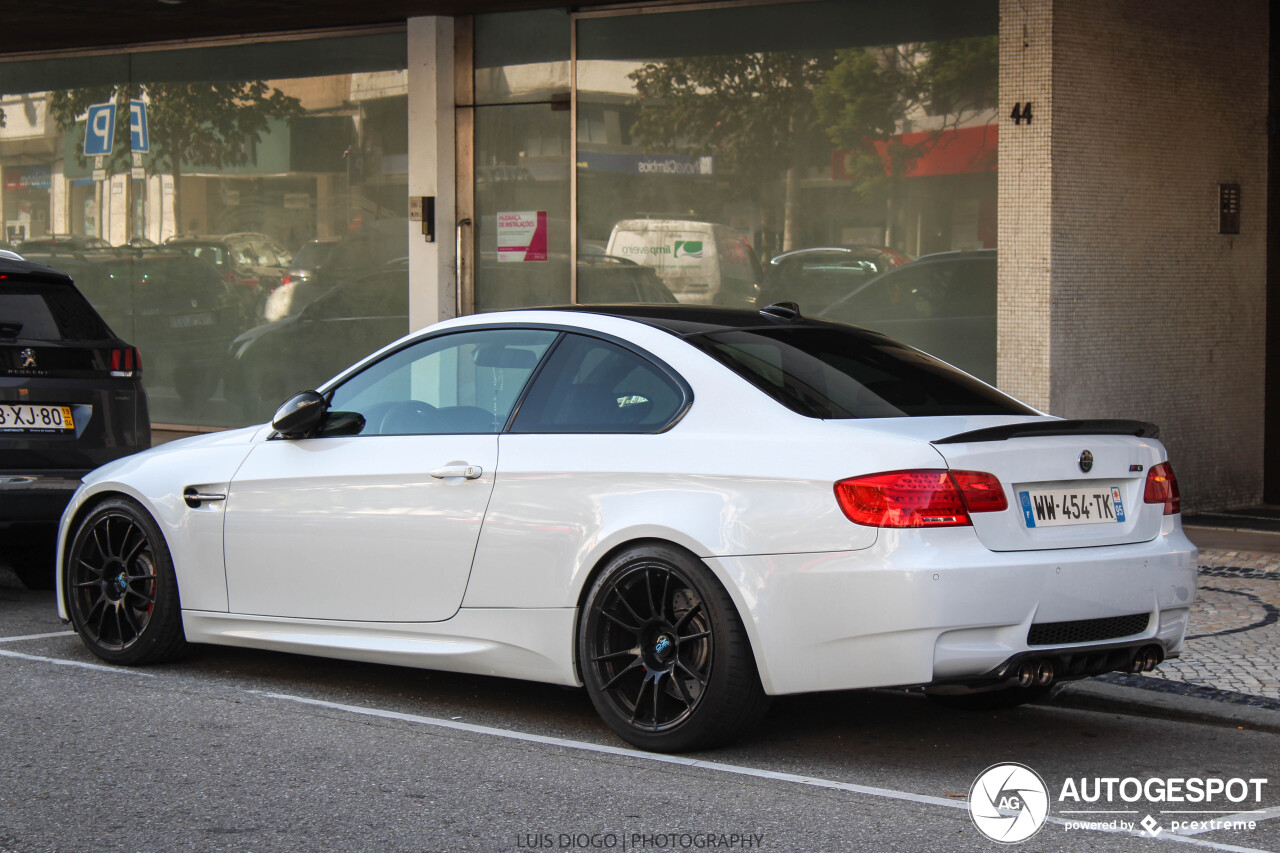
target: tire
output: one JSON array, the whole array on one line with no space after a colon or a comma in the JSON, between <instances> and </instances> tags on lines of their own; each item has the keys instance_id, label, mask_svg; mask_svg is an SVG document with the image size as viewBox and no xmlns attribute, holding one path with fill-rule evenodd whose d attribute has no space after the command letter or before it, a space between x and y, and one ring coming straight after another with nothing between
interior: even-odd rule
<instances>
[{"instance_id":1,"label":"tire","mask_svg":"<svg viewBox=\"0 0 1280 853\"><path fill-rule=\"evenodd\" d=\"M578 665L593 705L606 724L624 740L647 751L676 752L715 747L745 734L761 720L768 706L745 629L729 595L702 562L684 550L664 542L630 548L613 557L598 575L585 602L578 632Z\"/></svg>"},{"instance_id":2,"label":"tire","mask_svg":"<svg viewBox=\"0 0 1280 853\"><path fill-rule=\"evenodd\" d=\"M982 692L955 694L942 694L926 692L927 697L943 707L968 711L1006 710L1035 701L1050 693L1051 686L1034 685L1027 687L1015 686Z\"/></svg>"},{"instance_id":3,"label":"tire","mask_svg":"<svg viewBox=\"0 0 1280 853\"><path fill-rule=\"evenodd\" d=\"M15 555L11 568L18 579L26 589L34 591L46 591L54 588L56 575L54 553L50 551L46 553L41 553L40 558L33 558L32 553L25 553L19 556Z\"/></svg>"},{"instance_id":4,"label":"tire","mask_svg":"<svg viewBox=\"0 0 1280 853\"><path fill-rule=\"evenodd\" d=\"M51 590L55 587L56 569L56 527L42 525L23 530L20 541L5 541L4 552L14 573L25 588L35 591Z\"/></svg>"},{"instance_id":5,"label":"tire","mask_svg":"<svg viewBox=\"0 0 1280 853\"><path fill-rule=\"evenodd\" d=\"M115 498L96 506L79 524L64 559L64 590L73 628L93 654L106 661L126 665L141 665L168 661L182 654L187 647L181 621L179 593L170 553L155 521L138 503L126 498Z\"/></svg>"}]
</instances>

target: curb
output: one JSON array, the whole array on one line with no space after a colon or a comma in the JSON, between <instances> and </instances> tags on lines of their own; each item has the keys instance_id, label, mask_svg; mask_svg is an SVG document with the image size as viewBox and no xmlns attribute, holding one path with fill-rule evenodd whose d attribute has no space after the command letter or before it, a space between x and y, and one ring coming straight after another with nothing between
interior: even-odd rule
<instances>
[{"instance_id":1,"label":"curb","mask_svg":"<svg viewBox=\"0 0 1280 853\"><path fill-rule=\"evenodd\" d=\"M1043 705L1179 721L1192 722L1280 734L1280 710L1241 703L1229 699L1205 697L1092 680L1062 684Z\"/></svg>"}]
</instances>

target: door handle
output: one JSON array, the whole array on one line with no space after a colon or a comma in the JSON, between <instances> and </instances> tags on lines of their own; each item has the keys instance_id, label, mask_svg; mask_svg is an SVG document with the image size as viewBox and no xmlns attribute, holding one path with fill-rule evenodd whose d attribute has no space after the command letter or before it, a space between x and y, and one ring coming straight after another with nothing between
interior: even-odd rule
<instances>
[{"instance_id":1,"label":"door handle","mask_svg":"<svg viewBox=\"0 0 1280 853\"><path fill-rule=\"evenodd\" d=\"M187 506L194 509L200 507L203 502L214 502L226 500L226 495L219 493L201 493L193 486L188 486L183 493L183 499Z\"/></svg>"},{"instance_id":2,"label":"door handle","mask_svg":"<svg viewBox=\"0 0 1280 853\"><path fill-rule=\"evenodd\" d=\"M479 478L483 473L483 469L479 466L463 464L461 465L451 465L437 468L430 471L430 476L437 479L456 478L464 478L470 480Z\"/></svg>"}]
</instances>

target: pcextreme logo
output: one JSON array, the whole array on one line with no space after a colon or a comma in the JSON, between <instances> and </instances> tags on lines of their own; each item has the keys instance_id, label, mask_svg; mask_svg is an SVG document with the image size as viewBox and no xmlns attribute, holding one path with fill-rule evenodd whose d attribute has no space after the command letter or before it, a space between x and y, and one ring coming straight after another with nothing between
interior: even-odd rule
<instances>
[{"instance_id":1,"label":"pcextreme logo","mask_svg":"<svg viewBox=\"0 0 1280 853\"><path fill-rule=\"evenodd\" d=\"M1121 832L1155 838L1167 829L1176 835L1218 830L1255 830L1265 787L1269 781L1264 778L1205 778L1067 777L1057 796L1061 818L1053 819L1066 830ZM975 827L990 840L1005 844L1016 844L1030 839L1048 822L1051 803L1050 793L1042 777L1029 767L1016 763L999 763L987 768L976 778L970 790L968 808ZM1140 801L1157 813L1141 817ZM1185 809L1188 805L1203 805L1203 810Z\"/></svg>"}]
</instances>

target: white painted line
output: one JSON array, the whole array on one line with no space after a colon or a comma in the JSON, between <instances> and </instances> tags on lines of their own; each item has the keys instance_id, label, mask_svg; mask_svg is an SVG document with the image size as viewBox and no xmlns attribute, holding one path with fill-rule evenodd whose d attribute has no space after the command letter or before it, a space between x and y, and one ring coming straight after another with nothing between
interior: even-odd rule
<instances>
[{"instance_id":1,"label":"white painted line","mask_svg":"<svg viewBox=\"0 0 1280 853\"><path fill-rule=\"evenodd\" d=\"M75 636L75 631L61 631L57 632L28 635L0 637L0 643L7 643L23 641L69 636Z\"/></svg>"},{"instance_id":2,"label":"white painted line","mask_svg":"<svg viewBox=\"0 0 1280 853\"><path fill-rule=\"evenodd\" d=\"M943 798L795 774L707 761L680 756L646 752L625 748L559 738L392 711L256 690L245 690L249 694L356 714L400 721L536 744L719 772L930 805L967 810L968 801ZM1143 831L1102 828L1092 828L1082 831L1126 835L1153 840L1179 843L1230 853L1268 853L1262 850L1214 842L1191 837L1201 831L1181 833L1164 832L1153 838ZM0 657L5 657L113 673L150 677L155 675L134 668L110 666L0 650ZM1280 816L1280 807L1263 810L1264 819ZM1077 822L1049 816L1047 822L1063 826ZM1259 812L1241 813L1241 819L1248 819Z\"/></svg>"},{"instance_id":3,"label":"white painted line","mask_svg":"<svg viewBox=\"0 0 1280 853\"><path fill-rule=\"evenodd\" d=\"M572 740L379 709L331 702L286 694L249 691L270 698L371 716L538 744L684 766L834 789L880 797L967 810L967 802L810 777L800 775L718 763L682 756L645 752L632 749Z\"/></svg>"},{"instance_id":4,"label":"white painted line","mask_svg":"<svg viewBox=\"0 0 1280 853\"><path fill-rule=\"evenodd\" d=\"M682 756L645 752L632 749L546 736L374 708L344 704L286 694L250 690L246 692L269 698L363 715L406 722L524 742L688 767L854 793L883 798L967 810L968 802L801 775L701 760ZM1080 831L1103 832L1178 843L1233 853L1268 853L1259 849L1223 844L1172 833L1162 833L1153 839L1147 832L1099 828ZM1049 816L1048 822L1064 826L1075 822Z\"/></svg>"},{"instance_id":5,"label":"white painted line","mask_svg":"<svg viewBox=\"0 0 1280 853\"><path fill-rule=\"evenodd\" d=\"M156 677L151 673L142 671L137 669L119 666L113 666L24 654L0 649L0 657L4 657L69 666L104 672L149 677Z\"/></svg>"}]
</instances>

